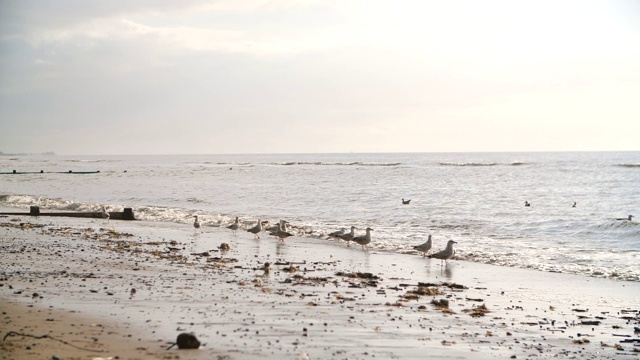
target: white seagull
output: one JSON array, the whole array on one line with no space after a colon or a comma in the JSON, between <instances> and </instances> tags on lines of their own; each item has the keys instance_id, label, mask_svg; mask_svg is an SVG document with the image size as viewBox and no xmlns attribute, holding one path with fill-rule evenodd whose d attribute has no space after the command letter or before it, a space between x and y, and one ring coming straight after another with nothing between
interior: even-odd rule
<instances>
[{"instance_id":1,"label":"white seagull","mask_svg":"<svg viewBox=\"0 0 640 360\"><path fill-rule=\"evenodd\" d=\"M414 246L413 249L423 252L423 257L425 257L427 252L432 248L432 237L430 234L427 241L419 245Z\"/></svg>"},{"instance_id":2,"label":"white seagull","mask_svg":"<svg viewBox=\"0 0 640 360\"><path fill-rule=\"evenodd\" d=\"M110 216L109 212L107 211L105 206L102 206L102 218L108 222L109 222Z\"/></svg>"},{"instance_id":3,"label":"white seagull","mask_svg":"<svg viewBox=\"0 0 640 360\"><path fill-rule=\"evenodd\" d=\"M371 236L370 231L373 231L373 229L368 227L366 229L366 234L364 235L353 237L352 241L356 242L357 244L362 245L363 249L371 242Z\"/></svg>"},{"instance_id":4,"label":"white seagull","mask_svg":"<svg viewBox=\"0 0 640 360\"><path fill-rule=\"evenodd\" d=\"M453 240L449 240L445 249L433 254L429 255L428 258L434 258L443 260L445 265L447 264L447 260L451 258L453 256L455 252L453 248L453 244L458 243Z\"/></svg>"},{"instance_id":5,"label":"white seagull","mask_svg":"<svg viewBox=\"0 0 640 360\"><path fill-rule=\"evenodd\" d=\"M260 238L258 234L259 233L262 231L262 223L260 219L256 222L258 223L253 227L247 230L249 232L253 233L256 239L258 239Z\"/></svg>"}]
</instances>

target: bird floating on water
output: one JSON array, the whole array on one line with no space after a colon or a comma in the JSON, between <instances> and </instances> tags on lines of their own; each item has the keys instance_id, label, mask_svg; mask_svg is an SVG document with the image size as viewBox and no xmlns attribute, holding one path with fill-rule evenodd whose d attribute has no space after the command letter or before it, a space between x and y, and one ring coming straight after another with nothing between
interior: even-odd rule
<instances>
[{"instance_id":1,"label":"bird floating on water","mask_svg":"<svg viewBox=\"0 0 640 360\"><path fill-rule=\"evenodd\" d=\"M525 207L530 207L530 203L527 201L525 201L524 204Z\"/></svg>"},{"instance_id":2,"label":"bird floating on water","mask_svg":"<svg viewBox=\"0 0 640 360\"><path fill-rule=\"evenodd\" d=\"M410 203L411 201L411 199L405 200L403 197L402 199L402 204L406 205Z\"/></svg>"},{"instance_id":3,"label":"bird floating on water","mask_svg":"<svg viewBox=\"0 0 640 360\"><path fill-rule=\"evenodd\" d=\"M633 215L630 215L626 218L618 218L615 220L626 221L632 221L633 216L634 217Z\"/></svg>"},{"instance_id":4,"label":"bird floating on water","mask_svg":"<svg viewBox=\"0 0 640 360\"><path fill-rule=\"evenodd\" d=\"M453 244L458 243L453 240L449 240L445 249L433 254L429 255L428 258L434 258L442 260L446 266L447 260L451 258L454 254L455 252L453 248ZM441 265L442 267L442 262Z\"/></svg>"},{"instance_id":5,"label":"bird floating on water","mask_svg":"<svg viewBox=\"0 0 640 360\"><path fill-rule=\"evenodd\" d=\"M428 240L425 242L419 245L414 246L413 248L423 253L423 257L425 257L427 252L432 248L432 236L430 235L428 235Z\"/></svg>"},{"instance_id":6,"label":"bird floating on water","mask_svg":"<svg viewBox=\"0 0 640 360\"><path fill-rule=\"evenodd\" d=\"M231 230L232 230L233 234L236 234L236 232L239 227L239 219L236 215L235 222L226 227Z\"/></svg>"},{"instance_id":7,"label":"bird floating on water","mask_svg":"<svg viewBox=\"0 0 640 360\"><path fill-rule=\"evenodd\" d=\"M573 207L574 209L577 205L577 202L573 202L572 208Z\"/></svg>"},{"instance_id":8,"label":"bird floating on water","mask_svg":"<svg viewBox=\"0 0 640 360\"><path fill-rule=\"evenodd\" d=\"M368 226L366 229L366 234L364 235L353 237L352 241L362 246L363 250L371 241L371 236L370 232L374 230Z\"/></svg>"},{"instance_id":9,"label":"bird floating on water","mask_svg":"<svg viewBox=\"0 0 640 360\"><path fill-rule=\"evenodd\" d=\"M258 234L262 231L262 224L261 219L258 219L257 224L253 227L247 230L249 232L253 233L256 239L258 239L260 238Z\"/></svg>"}]
</instances>

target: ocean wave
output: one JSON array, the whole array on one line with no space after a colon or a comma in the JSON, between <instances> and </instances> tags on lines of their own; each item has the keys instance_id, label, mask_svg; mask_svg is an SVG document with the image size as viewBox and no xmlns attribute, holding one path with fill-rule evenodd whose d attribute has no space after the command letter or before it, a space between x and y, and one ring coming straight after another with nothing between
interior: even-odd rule
<instances>
[{"instance_id":1,"label":"ocean wave","mask_svg":"<svg viewBox=\"0 0 640 360\"><path fill-rule=\"evenodd\" d=\"M271 165L282 166L310 166L308 165L315 166L373 166L371 167L380 166L398 166L403 164L399 162L387 163L380 163L358 162L314 162L298 161L296 162L271 163Z\"/></svg>"},{"instance_id":2,"label":"ocean wave","mask_svg":"<svg viewBox=\"0 0 640 360\"><path fill-rule=\"evenodd\" d=\"M63 160L63 162L78 163L105 163L120 162L120 160L110 159L70 159L66 160Z\"/></svg>"},{"instance_id":3,"label":"ocean wave","mask_svg":"<svg viewBox=\"0 0 640 360\"><path fill-rule=\"evenodd\" d=\"M623 163L619 164L615 164L614 166L626 168L640 168L640 163Z\"/></svg>"},{"instance_id":4,"label":"ocean wave","mask_svg":"<svg viewBox=\"0 0 640 360\"><path fill-rule=\"evenodd\" d=\"M444 162L440 162L441 167L442 166L458 166L463 167L468 166L472 167L489 166L495 166L499 164L494 162L484 163L477 163L473 162L469 163L456 163Z\"/></svg>"}]
</instances>

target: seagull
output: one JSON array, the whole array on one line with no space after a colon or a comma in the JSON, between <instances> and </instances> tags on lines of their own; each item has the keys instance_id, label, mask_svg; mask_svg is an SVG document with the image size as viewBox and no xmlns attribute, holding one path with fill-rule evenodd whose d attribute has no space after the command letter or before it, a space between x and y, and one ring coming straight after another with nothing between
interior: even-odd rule
<instances>
[{"instance_id":1,"label":"seagull","mask_svg":"<svg viewBox=\"0 0 640 360\"><path fill-rule=\"evenodd\" d=\"M362 245L363 249L365 249L365 246L369 244L371 241L371 236L370 231L374 230L368 227L366 229L366 234L364 235L353 237L352 241L356 242L357 244Z\"/></svg>"},{"instance_id":2,"label":"seagull","mask_svg":"<svg viewBox=\"0 0 640 360\"><path fill-rule=\"evenodd\" d=\"M427 241L419 245L413 247L413 249L423 252L423 257L425 257L427 252L432 248L432 239L430 234Z\"/></svg>"},{"instance_id":3,"label":"seagull","mask_svg":"<svg viewBox=\"0 0 640 360\"><path fill-rule=\"evenodd\" d=\"M451 258L454 254L455 252L453 248L453 244L457 243L457 242L453 240L449 240L445 249L433 254L429 255L428 258L433 258L440 259L444 261L445 265L447 264L446 260Z\"/></svg>"},{"instance_id":4,"label":"seagull","mask_svg":"<svg viewBox=\"0 0 640 360\"><path fill-rule=\"evenodd\" d=\"M270 235L278 237L279 241L280 242L284 242L284 239L293 235L285 230L286 228L286 221L282 220L278 223L278 229L275 231L270 233Z\"/></svg>"},{"instance_id":5,"label":"seagull","mask_svg":"<svg viewBox=\"0 0 640 360\"><path fill-rule=\"evenodd\" d=\"M344 235L347 229L343 228L342 229L332 232L327 235L329 239L330 238L339 238L340 235Z\"/></svg>"},{"instance_id":6,"label":"seagull","mask_svg":"<svg viewBox=\"0 0 640 360\"><path fill-rule=\"evenodd\" d=\"M346 241L348 246L350 246L349 241L353 240L353 239L355 236L355 231L356 227L355 226L351 226L351 228L350 233L346 233L341 235L338 235L338 239L339 238Z\"/></svg>"},{"instance_id":7,"label":"seagull","mask_svg":"<svg viewBox=\"0 0 640 360\"><path fill-rule=\"evenodd\" d=\"M102 218L108 222L109 222L110 216L109 212L106 210L105 206L102 206Z\"/></svg>"},{"instance_id":8,"label":"seagull","mask_svg":"<svg viewBox=\"0 0 640 360\"><path fill-rule=\"evenodd\" d=\"M200 229L200 224L198 220L198 216L196 215L195 215L195 219L193 225L197 232L198 229Z\"/></svg>"},{"instance_id":9,"label":"seagull","mask_svg":"<svg viewBox=\"0 0 640 360\"><path fill-rule=\"evenodd\" d=\"M577 205L577 202L573 202L572 208L573 207L574 209Z\"/></svg>"},{"instance_id":10,"label":"seagull","mask_svg":"<svg viewBox=\"0 0 640 360\"><path fill-rule=\"evenodd\" d=\"M525 201L524 206L526 207L530 207L530 203L527 201Z\"/></svg>"},{"instance_id":11,"label":"seagull","mask_svg":"<svg viewBox=\"0 0 640 360\"><path fill-rule=\"evenodd\" d=\"M236 234L236 231L239 227L239 219L236 215L235 222L228 226L226 227L231 230L232 230L233 234Z\"/></svg>"},{"instance_id":12,"label":"seagull","mask_svg":"<svg viewBox=\"0 0 640 360\"><path fill-rule=\"evenodd\" d=\"M628 221L632 221L633 216L634 217L633 215L630 215L626 218L617 218L616 220Z\"/></svg>"},{"instance_id":13,"label":"seagull","mask_svg":"<svg viewBox=\"0 0 640 360\"><path fill-rule=\"evenodd\" d=\"M262 231L262 223L260 219L256 222L258 223L253 227L247 230L247 231L252 233L254 234L256 239L258 239L260 238L258 234L259 233Z\"/></svg>"},{"instance_id":14,"label":"seagull","mask_svg":"<svg viewBox=\"0 0 640 360\"><path fill-rule=\"evenodd\" d=\"M402 204L406 205L410 203L411 201L411 199L405 200L403 197L402 199Z\"/></svg>"}]
</instances>

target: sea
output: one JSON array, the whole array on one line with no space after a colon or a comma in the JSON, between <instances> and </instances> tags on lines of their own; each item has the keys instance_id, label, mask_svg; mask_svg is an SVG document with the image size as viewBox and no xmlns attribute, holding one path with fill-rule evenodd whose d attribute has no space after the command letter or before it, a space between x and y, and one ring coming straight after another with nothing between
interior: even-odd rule
<instances>
[{"instance_id":1,"label":"sea","mask_svg":"<svg viewBox=\"0 0 640 360\"><path fill-rule=\"evenodd\" d=\"M363 234L367 227L372 228L371 251L396 253L400 256L420 256L412 247L433 237L433 251L444 248L448 240L455 240L456 259L475 262L636 282L640 281L640 152L520 152L516 153L355 153L331 154L171 155L85 156L39 155L12 155L0 157L0 206L27 210L37 204L42 210L97 211L104 205L110 212L132 207L137 219L150 222L167 222L192 233L194 215L198 215L203 228L228 226L237 216L246 229L260 220L274 224L282 219L288 221L297 236L332 242L338 247L346 244L326 238L328 233L357 226L356 234ZM238 236L254 236L241 231Z\"/></svg>"}]
</instances>

